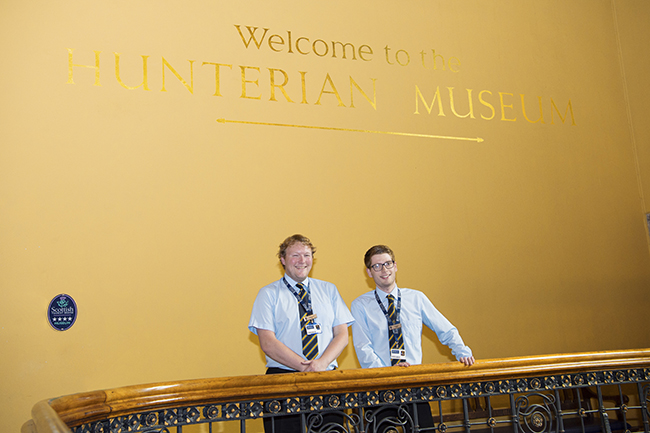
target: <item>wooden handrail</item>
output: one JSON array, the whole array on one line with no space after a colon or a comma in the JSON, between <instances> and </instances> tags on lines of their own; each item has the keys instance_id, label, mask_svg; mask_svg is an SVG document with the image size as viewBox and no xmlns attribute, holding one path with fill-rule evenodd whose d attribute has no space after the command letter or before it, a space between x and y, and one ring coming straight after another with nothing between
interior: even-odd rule
<instances>
[{"instance_id":1,"label":"wooden handrail","mask_svg":"<svg viewBox=\"0 0 650 433\"><path fill-rule=\"evenodd\" d=\"M453 383L488 381L564 373L568 374L600 370L637 368L650 367L650 349L562 354L486 360L477 361L472 367L468 368L459 363L448 363L419 365L406 368L387 368L340 370L325 372L227 377L169 382L122 387L109 390L86 392L43 401L36 404L32 411L33 425L38 433L69 433L67 426L75 426L110 417L123 416L138 412L183 406L230 402L254 399L272 399L323 393L330 394L400 388L431 386ZM34 430L24 430L31 427L27 423L23 428L24 433Z\"/></svg>"}]
</instances>

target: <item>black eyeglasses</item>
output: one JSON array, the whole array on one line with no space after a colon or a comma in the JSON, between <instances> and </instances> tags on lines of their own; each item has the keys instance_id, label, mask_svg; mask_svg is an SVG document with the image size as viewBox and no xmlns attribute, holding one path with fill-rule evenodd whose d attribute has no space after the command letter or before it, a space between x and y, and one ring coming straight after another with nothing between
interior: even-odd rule
<instances>
[{"instance_id":1,"label":"black eyeglasses","mask_svg":"<svg viewBox=\"0 0 650 433\"><path fill-rule=\"evenodd\" d=\"M372 269L377 272L381 271L384 266L387 269L392 269L394 266L395 262L391 260L383 263L378 263L371 266Z\"/></svg>"}]
</instances>

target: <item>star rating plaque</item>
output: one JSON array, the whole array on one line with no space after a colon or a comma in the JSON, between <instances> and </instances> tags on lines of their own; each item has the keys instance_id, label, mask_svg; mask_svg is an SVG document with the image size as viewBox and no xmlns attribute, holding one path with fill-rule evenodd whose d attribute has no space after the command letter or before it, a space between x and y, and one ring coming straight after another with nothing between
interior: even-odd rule
<instances>
[{"instance_id":1,"label":"star rating plaque","mask_svg":"<svg viewBox=\"0 0 650 433\"><path fill-rule=\"evenodd\" d=\"M77 316L77 307L73 298L66 294L59 294L49 303L47 315L49 323L55 330L62 331L68 330L75 323Z\"/></svg>"}]
</instances>

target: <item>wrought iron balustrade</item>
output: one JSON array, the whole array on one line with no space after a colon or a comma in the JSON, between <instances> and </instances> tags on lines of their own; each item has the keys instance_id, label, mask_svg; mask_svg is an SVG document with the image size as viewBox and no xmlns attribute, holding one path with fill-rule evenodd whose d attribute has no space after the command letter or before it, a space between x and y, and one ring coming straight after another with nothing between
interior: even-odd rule
<instances>
[{"instance_id":1,"label":"wrought iron balustrade","mask_svg":"<svg viewBox=\"0 0 650 433\"><path fill-rule=\"evenodd\" d=\"M470 368L454 363L372 369L343 370L317 373L231 377L173 382L82 393L37 403L32 412L32 419L23 426L23 433L121 433L134 432L185 433L202 424L201 431L262 431L261 423L250 424L261 418L270 418L276 421L282 417L294 416L301 420L304 432L381 432L387 429L399 432L470 433L539 433L650 432L648 404L650 397L650 349L637 350L553 355L520 358L481 360ZM425 427L419 419L417 405L430 405L434 424Z\"/></svg>"}]
</instances>

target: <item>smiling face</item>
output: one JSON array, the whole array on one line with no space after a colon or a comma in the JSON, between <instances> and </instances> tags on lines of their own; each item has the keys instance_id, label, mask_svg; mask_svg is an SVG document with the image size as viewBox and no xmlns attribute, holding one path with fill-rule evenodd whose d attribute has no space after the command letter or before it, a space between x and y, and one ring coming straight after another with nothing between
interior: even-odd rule
<instances>
[{"instance_id":1,"label":"smiling face","mask_svg":"<svg viewBox=\"0 0 650 433\"><path fill-rule=\"evenodd\" d=\"M386 253L373 255L370 260L370 268L367 268L368 275L375 281L377 287L381 290L387 293L391 292L395 285L397 267L390 255ZM383 263L394 263L393 267L387 270L386 266L381 266ZM375 271L372 266L380 264L380 269Z\"/></svg>"},{"instance_id":2,"label":"smiling face","mask_svg":"<svg viewBox=\"0 0 650 433\"><path fill-rule=\"evenodd\" d=\"M307 245L300 243L294 243L286 249L285 254L280 259L288 276L297 282L301 282L306 279L312 267L313 259L312 249Z\"/></svg>"}]
</instances>

